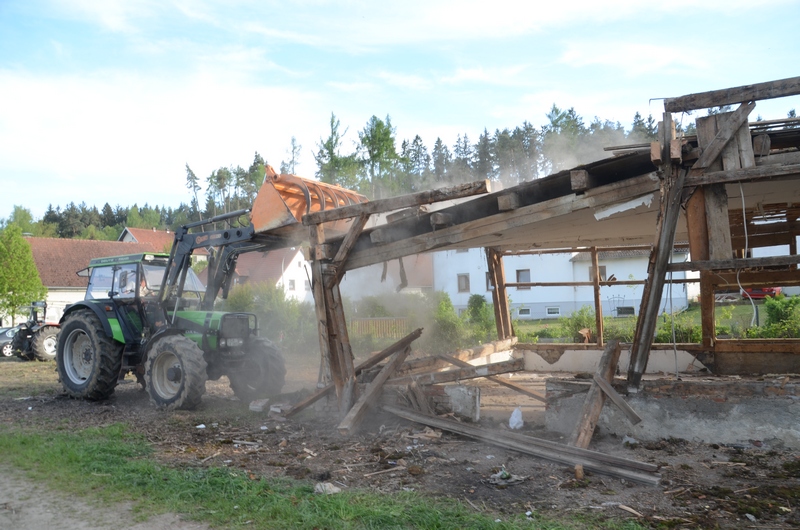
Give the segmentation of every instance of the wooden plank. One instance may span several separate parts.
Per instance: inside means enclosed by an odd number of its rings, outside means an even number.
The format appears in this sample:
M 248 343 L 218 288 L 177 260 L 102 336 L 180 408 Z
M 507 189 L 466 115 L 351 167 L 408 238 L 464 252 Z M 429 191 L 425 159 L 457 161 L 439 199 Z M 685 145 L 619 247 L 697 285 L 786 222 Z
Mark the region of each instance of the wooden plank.
M 682 161 L 682 145 L 680 139 L 672 139 L 670 142 L 669 147 L 670 161 L 674 164 L 680 164 Z
M 419 328 L 414 331 L 390 346 L 379 352 L 354 368 L 355 375 L 359 375 L 363 371 L 372 368 L 393 354 L 404 349 L 421 336 L 423 328 Z M 291 410 L 285 414 L 285 417 L 291 417 L 320 399 L 334 389 L 334 384 L 330 384 L 314 392 L 315 393 L 293 406 Z
M 337 428 L 340 434 L 345 435 L 352 435 L 357 431 L 368 409 L 378 398 L 384 384 L 387 380 L 402 363 L 411 350 L 409 346 L 400 351 L 395 353 L 391 359 L 381 370 L 375 378 L 369 383 L 364 391 L 344 418 L 340 423 Z
M 633 425 L 640 423 L 642 419 L 636 412 L 612 386 L 607 380 L 594 373 L 593 379 L 605 394 L 626 416 Z
M 707 168 L 711 167 L 720 155 L 725 147 L 733 138 L 736 132 L 742 125 L 747 123 L 747 119 L 749 115 L 755 107 L 755 103 L 751 103 L 743 104 L 736 110 L 731 113 L 729 119 L 724 122 L 717 132 L 713 139 L 703 151 L 698 159 L 692 167 L 692 175 L 700 174 Z M 698 138 L 700 135 L 700 127 L 704 119 L 697 119 L 698 133 Z M 714 123 L 712 120 L 708 123 Z
M 446 354 L 461 361 L 468 361 L 487 356 L 491 354 L 503 351 L 511 350 L 518 341 L 517 337 L 509 337 L 509 338 L 491 342 L 473 348 L 457 350 Z M 448 363 L 443 361 L 439 356 L 433 356 L 415 359 L 405 362 L 399 371 L 405 373 L 423 370 L 429 371 L 435 369 L 447 367 Z
M 692 94 L 674 98 L 666 98 L 664 105 L 666 112 L 684 112 L 692 110 L 721 106 L 752 101 L 776 98 L 800 94 L 800 77 L 793 77 L 779 80 Z
M 386 215 L 386 222 L 391 223 L 412 217 L 417 217 L 422 214 L 427 213 L 427 209 L 423 206 L 419 206 L 405 209 L 397 212 L 391 213 Z
M 668 270 L 673 271 L 685 271 L 689 270 L 698 271 L 732 271 L 765 267 L 772 267 L 793 265 L 800 262 L 800 256 L 796 255 L 790 256 L 777 256 L 754 258 L 739 258 L 724 260 L 694 261 L 669 264 Z
M 303 216 L 303 225 L 318 224 L 358 216 L 364 213 L 369 214 L 381 213 L 419 205 L 489 193 L 492 188 L 489 180 L 469 183 L 390 198 L 376 200 L 307 214 Z
M 387 384 L 393 386 L 406 385 L 415 380 L 420 384 L 435 384 L 458 381 L 477 378 L 524 370 L 524 358 L 513 359 L 513 360 L 476 366 L 454 370 L 413 375 L 389 380 Z
M 480 440 L 497 446 L 506 448 L 561 464 L 574 465 L 578 464 L 597 473 L 651 485 L 658 485 L 660 478 L 659 474 L 642 471 L 619 460 L 607 464 L 605 460 L 609 455 L 583 449 L 581 453 L 577 453 L 578 448 L 568 448 L 562 444 L 548 440 L 543 440 L 515 433 L 504 433 L 496 430 L 488 431 L 476 426 L 422 414 L 398 407 L 384 405 L 383 409 L 404 419 Z
M 570 438 L 570 445 L 583 448 L 587 448 L 590 442 L 600 416 L 605 399 L 605 395 L 599 385 L 593 383 L 585 399 L 580 420 Z M 596 375 L 606 380 L 613 380 L 621 351 L 619 341 L 611 340 L 607 344 L 598 366 Z
M 539 401 L 547 403 L 547 398 L 543 395 L 525 388 L 524 387 L 511 382 L 506 379 L 493 376 L 488 376 L 486 379 L 493 382 L 514 390 Z M 455 358 L 441 354 L 438 357 L 456 366 L 463 368 L 468 368 L 472 366 L 470 364 Z
M 686 187 L 719 183 L 730 183 L 748 181 L 752 181 L 782 177 L 800 177 L 800 164 L 781 165 L 764 165 L 759 165 L 753 168 L 716 171 L 707 173 L 700 175 L 687 176 L 685 183 Z
M 520 207 L 520 199 L 518 194 L 514 193 L 510 193 L 508 194 L 500 195 L 497 197 L 498 209 L 502 212 L 507 211 L 514 210 Z

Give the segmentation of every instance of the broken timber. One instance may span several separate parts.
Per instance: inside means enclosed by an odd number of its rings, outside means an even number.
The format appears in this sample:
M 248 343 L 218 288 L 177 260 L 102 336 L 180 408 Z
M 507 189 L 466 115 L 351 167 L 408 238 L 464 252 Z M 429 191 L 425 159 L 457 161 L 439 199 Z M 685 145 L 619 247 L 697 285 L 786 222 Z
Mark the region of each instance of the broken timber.
M 585 449 L 565 446 L 554 441 L 539 439 L 521 434 L 486 430 L 480 427 L 419 413 L 398 407 L 383 405 L 383 409 L 404 419 L 477 439 L 498 446 L 566 465 L 580 465 L 597 473 L 651 485 L 658 485 L 660 478 L 655 465 L 633 461 Z
M 542 402 L 547 403 L 547 398 L 539 393 L 532 391 L 505 379 L 493 376 L 486 376 L 486 379 L 493 382 L 514 390 L 527 396 Z M 445 355 L 439 355 L 440 358 L 456 366 L 463 368 L 473 367 L 470 364 L 455 358 Z
M 410 384 L 413 380 L 420 384 L 436 384 L 490 376 L 504 373 L 520 371 L 524 369 L 525 362 L 524 358 L 513 359 L 513 360 L 487 364 L 479 366 L 470 365 L 469 368 L 463 368 L 439 372 L 417 374 L 388 380 L 385 384 L 394 386 Z
M 421 336 L 423 328 L 418 328 L 407 336 L 381 351 L 362 363 L 355 367 L 355 375 L 359 375 L 360 373 L 377 365 L 388 357 L 404 349 Z M 320 399 L 334 389 L 334 385 L 330 384 L 314 392 L 315 393 L 293 406 L 291 410 L 284 417 L 291 417 Z
M 339 425 L 338 429 L 341 435 L 352 435 L 359 427 L 368 409 L 374 402 L 378 398 L 383 386 L 386 381 L 402 363 L 410 352 L 408 345 L 405 349 L 394 354 L 392 358 L 381 370 L 372 382 L 367 385 L 367 387 Z
M 487 356 L 499 352 L 511 350 L 518 340 L 515 336 L 509 338 L 488 343 L 468 349 L 458 350 L 447 355 L 460 361 L 468 361 Z M 448 367 L 449 363 L 445 361 L 439 356 L 430 356 L 405 362 L 399 371 L 401 373 L 417 372 L 423 370 L 429 371 L 436 369 Z

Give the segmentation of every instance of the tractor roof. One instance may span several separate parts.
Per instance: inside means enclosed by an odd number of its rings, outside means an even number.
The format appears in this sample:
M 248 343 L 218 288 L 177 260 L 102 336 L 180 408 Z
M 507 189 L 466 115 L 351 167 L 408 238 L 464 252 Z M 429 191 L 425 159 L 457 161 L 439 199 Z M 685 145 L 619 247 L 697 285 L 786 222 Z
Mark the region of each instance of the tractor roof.
M 97 266 L 116 265 L 152 261 L 158 259 L 167 259 L 170 255 L 163 253 L 139 253 L 119 256 L 95 258 L 90 260 L 89 268 L 99 267 Z

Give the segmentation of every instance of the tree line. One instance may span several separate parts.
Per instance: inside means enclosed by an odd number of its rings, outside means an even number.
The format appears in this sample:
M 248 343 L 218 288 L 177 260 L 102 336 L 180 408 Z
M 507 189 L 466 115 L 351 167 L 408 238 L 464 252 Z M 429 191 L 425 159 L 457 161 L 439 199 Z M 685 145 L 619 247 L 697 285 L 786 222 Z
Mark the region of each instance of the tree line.
M 657 137 L 657 123 L 651 114 L 645 117 L 637 111 L 628 129 L 619 122 L 595 118 L 588 124 L 573 108 L 563 109 L 554 104 L 546 115 L 547 123 L 537 128 L 527 121 L 512 128 L 497 129 L 490 133 L 485 127 L 474 142 L 466 133 L 458 135 L 454 144 L 447 146 L 440 137 L 427 145 L 419 135 L 399 141 L 390 116 L 383 119 L 373 115 L 357 134 L 358 140 L 346 145 L 347 130 L 333 113 L 330 117 L 327 136 L 318 140 L 313 153 L 316 166 L 313 176 L 322 181 L 357 191 L 371 199 L 375 199 L 478 180 L 497 181 L 508 187 L 609 156 L 603 149 L 608 146 L 650 142 Z M 25 207 L 16 205 L 8 220 L 0 220 L 0 227 L 13 223 L 32 236 L 115 240 L 125 227 L 140 228 L 174 229 L 187 223 L 251 206 L 264 178 L 265 160 L 257 151 L 252 162 L 247 168 L 240 166 L 219 167 L 202 180 L 187 163 L 185 179 L 189 199 L 176 207 L 152 205 L 113 206 L 107 203 L 100 207 L 71 203 L 64 207 L 50 205 L 42 218 L 36 221 Z M 292 136 L 286 159 L 279 162 L 280 173 L 295 173 L 302 148 Z M 682 132 L 687 135 L 696 134 L 693 120 Z M 728 107 L 709 109 L 708 115 L 726 111 Z M 787 117 L 795 116 L 792 109 Z

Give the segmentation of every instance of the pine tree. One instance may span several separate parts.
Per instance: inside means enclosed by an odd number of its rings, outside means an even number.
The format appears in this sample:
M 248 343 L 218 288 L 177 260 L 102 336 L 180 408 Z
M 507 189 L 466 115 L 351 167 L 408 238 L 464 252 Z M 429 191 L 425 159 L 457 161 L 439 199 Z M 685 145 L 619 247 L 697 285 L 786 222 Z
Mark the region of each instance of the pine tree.
M 36 300 L 43 300 L 47 293 L 47 289 L 43 286 L 35 264 L 30 246 L 27 241 L 23 238 L 21 229 L 11 222 L 0 235 L 0 313 L 5 317 L 11 317 L 13 323 L 18 310 Z

